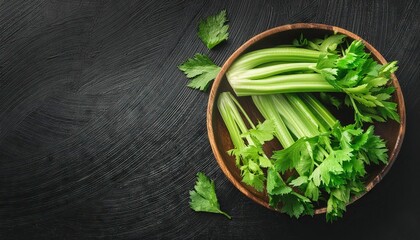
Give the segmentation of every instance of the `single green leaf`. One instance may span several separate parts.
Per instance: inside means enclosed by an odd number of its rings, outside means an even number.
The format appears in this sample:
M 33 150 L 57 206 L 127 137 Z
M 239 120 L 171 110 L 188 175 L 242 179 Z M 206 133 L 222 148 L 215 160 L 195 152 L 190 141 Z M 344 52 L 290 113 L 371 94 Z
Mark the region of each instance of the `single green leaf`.
M 352 159 L 353 155 L 353 149 L 347 148 L 343 149 L 334 150 L 332 153 L 329 154 L 332 155 L 334 157 L 335 161 L 341 164 L 342 162 L 349 161 Z
M 220 210 L 220 208 L 216 194 L 215 189 L 214 181 L 210 180 L 207 176 L 200 172 L 197 175 L 197 180 L 194 189 L 190 191 L 190 207 L 195 211 L 218 213 L 225 215 L 227 218 L 231 219 L 231 216 L 224 212 Z
M 273 136 L 275 128 L 275 126 L 272 120 L 265 120 L 264 122 L 257 125 L 255 129 L 251 129 L 246 133 L 242 135 L 245 136 L 251 136 L 255 139 L 261 144 L 264 144 L 264 142 L 272 140 L 274 136 Z
M 336 67 L 336 62 L 338 58 L 338 55 L 334 54 L 321 54 L 318 60 L 316 65 L 316 69 L 319 70 L 326 68 L 330 68 L 331 69 Z
M 343 169 L 338 160 L 334 154 L 331 154 L 320 164 L 319 169 L 320 167 L 321 180 L 328 186 L 330 183 L 331 175 L 334 174 L 339 174 L 343 172 Z
M 310 200 L 307 198 L 295 192 L 290 192 L 292 193 L 280 196 L 281 201 L 282 205 L 281 212 L 287 214 L 291 217 L 299 218 L 302 214 L 306 214 L 313 215 L 313 206 Z
M 258 191 L 260 192 L 263 191 L 264 187 L 264 178 L 265 178 L 263 174 L 255 174 L 249 171 L 250 170 L 244 170 L 242 176 L 242 181 L 247 184 L 253 187 Z
M 271 168 L 270 167 L 267 171 L 267 184 L 266 189 L 267 187 L 267 193 L 270 195 L 282 195 L 290 193 L 292 189 L 286 185 L 286 184 L 275 169 Z
M 204 55 L 197 53 L 194 57 L 189 59 L 184 63 L 178 67 L 190 80 L 187 86 L 194 89 L 198 89 L 201 91 L 206 91 L 208 88 L 211 82 L 215 79 L 221 68 L 213 63 L 210 58 Z
M 349 201 L 350 197 L 350 188 L 345 186 L 341 186 L 340 188 L 334 189 L 331 191 L 330 196 L 327 202 L 327 211 L 326 215 L 327 221 L 331 222 L 337 219 L 337 218 L 341 218 L 346 210 L 346 206 Z
M 305 196 L 313 200 L 314 201 L 318 201 L 320 192 L 318 188 L 313 181 L 309 181 L 305 191 Z
M 331 177 L 335 174 L 339 174 L 343 172 L 343 169 L 337 157 L 334 153 L 330 153 L 325 159 L 312 173 L 309 178 L 309 180 L 313 180 L 313 181 L 316 186 L 320 186 L 321 182 L 322 181 L 327 187 L 330 183 Z
M 286 171 L 296 167 L 300 175 L 303 175 L 310 170 L 311 165 L 313 161 L 313 150 L 318 141 L 318 137 L 314 137 L 310 138 L 301 138 L 297 140 L 294 144 L 285 149 L 279 150 L 274 152 L 272 158 L 275 162 L 274 164 L 277 170 L 283 173 Z
M 248 160 L 252 160 L 254 161 L 260 157 L 260 148 L 254 145 L 249 145 L 240 149 L 239 153 L 241 157 Z
M 320 51 L 323 52 L 330 52 L 335 53 L 338 46 L 343 42 L 346 37 L 345 35 L 341 34 L 333 34 L 335 35 L 331 35 L 325 38 L 320 45 Z
M 308 182 L 308 177 L 306 176 L 300 176 L 294 179 L 290 182 L 290 185 L 296 187 L 300 186 L 304 184 L 307 184 Z
M 260 156 L 259 159 L 259 165 L 264 168 L 268 168 L 273 166 L 272 162 L 268 158 L 264 156 Z
M 366 173 L 364 162 L 363 160 L 359 159 L 352 159 L 351 163 L 353 168 L 354 172 L 358 174 L 358 176 L 362 176 L 361 177 L 365 175 Z
M 355 67 L 362 62 L 358 59 L 364 59 L 367 54 L 364 50 L 364 46 L 361 40 L 354 40 L 350 45 L 345 51 L 343 57 L 339 58 L 337 61 L 337 66 L 342 69 L 350 69 Z
M 393 61 L 386 64 L 380 69 L 378 74 L 379 76 L 383 76 L 387 78 L 390 78 L 391 74 L 395 72 L 398 68 L 397 63 L 398 63 L 397 61 Z
M 210 16 L 203 20 L 199 24 L 198 35 L 199 37 L 207 47 L 209 49 L 211 49 L 223 41 L 228 39 L 229 34 L 228 31 L 229 27 L 226 23 L 227 21 L 226 10 L 222 10 L 221 12 L 215 15 Z
M 366 134 L 369 136 L 368 139 L 362 148 L 363 150 L 366 154 L 368 158 L 367 159 L 371 162 L 378 164 L 379 162 L 380 161 L 385 164 L 388 162 L 388 153 L 387 155 L 388 150 L 386 146 L 385 142 L 383 139 L 376 135 L 374 135 L 374 126 L 370 126 L 366 131 Z
M 351 88 L 357 86 L 360 80 L 359 72 L 355 70 L 349 70 L 344 77 L 339 80 L 339 83 L 341 87 L 347 88 Z
M 321 169 L 322 168 L 319 167 L 315 168 L 311 175 L 310 174 L 309 180 L 312 180 L 315 185 L 315 186 L 319 187 L 321 184 Z
M 248 169 L 255 173 L 255 172 L 259 172 L 261 170 L 259 166 L 259 164 L 258 164 L 251 160 L 251 161 L 248 162 Z

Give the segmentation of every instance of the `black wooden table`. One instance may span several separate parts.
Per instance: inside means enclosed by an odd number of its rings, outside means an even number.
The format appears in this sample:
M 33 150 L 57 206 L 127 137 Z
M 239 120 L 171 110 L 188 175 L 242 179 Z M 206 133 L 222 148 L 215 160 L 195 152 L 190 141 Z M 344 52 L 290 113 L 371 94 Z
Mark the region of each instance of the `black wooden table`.
M 30 0 L 0 0 L 0 239 L 191 239 L 322 239 L 420 239 L 420 221 L 419 158 L 415 152 L 418 147 L 420 98 L 420 2 L 416 0 L 406 1 L 274 1 L 182 1 Z M 350 30 L 370 42 L 389 60 L 398 60 L 400 67 L 397 73 L 404 95 L 407 109 L 407 133 L 399 157 L 386 177 L 370 192 L 348 208 L 344 218 L 332 224 L 325 223 L 325 216 L 304 217 L 298 220 L 266 209 L 243 196 L 227 179 L 218 167 L 209 145 L 206 129 L 206 110 L 208 94 L 186 88 L 187 80 L 176 67 L 197 52 L 207 54 L 220 66 L 233 51 L 251 37 L 269 28 L 296 22 L 316 22 L 334 25 Z M 188 191 L 193 187 L 197 171 L 202 171 L 215 180 L 221 207 L 234 217 L 230 221 L 220 215 L 193 212 L 188 205 Z M 198 38 L 196 32 L 198 21 L 223 9 L 227 10 L 230 22 L 230 39 L 209 52 Z

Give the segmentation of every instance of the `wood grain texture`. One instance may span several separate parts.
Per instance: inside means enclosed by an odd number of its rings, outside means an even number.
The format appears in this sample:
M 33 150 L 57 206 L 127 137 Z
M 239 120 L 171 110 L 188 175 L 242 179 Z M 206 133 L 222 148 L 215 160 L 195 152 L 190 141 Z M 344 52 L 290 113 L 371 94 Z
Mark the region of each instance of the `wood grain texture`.
M 315 235 L 328 239 L 420 239 L 420 210 L 416 201 L 420 198 L 417 175 L 420 164 L 417 155 L 420 116 L 420 69 L 420 2 L 415 0 L 387 1 L 328 1 L 314 0 L 215 1 L 152 0 L 130 1 L 90 0 L 3 0 L 0 4 L 0 239 L 270 239 L 280 236 L 284 239 L 308 239 Z M 270 211 L 246 198 L 226 178 L 217 165 L 209 145 L 206 129 L 207 94 L 187 89 L 185 76 L 175 67 L 197 52 L 208 54 L 219 66 L 241 45 L 252 36 L 272 27 L 297 22 L 316 22 L 339 26 L 357 34 L 372 44 L 389 60 L 400 60 L 397 76 L 404 94 L 407 113 L 407 132 L 399 157 L 389 173 L 372 191 L 349 207 L 344 219 L 332 224 L 325 224 L 324 216 L 306 217 L 298 220 Z M 222 216 L 193 212 L 188 205 L 188 191 L 193 187 L 197 171 L 202 171 L 215 180 L 220 203 L 223 209 L 233 216 L 230 222 Z M 228 41 L 209 52 L 198 38 L 195 31 L 199 20 L 226 8 L 229 16 L 230 36 Z

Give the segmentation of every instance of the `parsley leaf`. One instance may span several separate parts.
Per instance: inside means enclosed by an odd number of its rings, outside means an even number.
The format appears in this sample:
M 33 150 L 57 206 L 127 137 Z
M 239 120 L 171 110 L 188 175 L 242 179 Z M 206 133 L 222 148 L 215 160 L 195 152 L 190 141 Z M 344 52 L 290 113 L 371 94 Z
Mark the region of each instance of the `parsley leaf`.
M 215 79 L 221 68 L 212 62 L 210 58 L 205 55 L 197 53 L 194 57 L 189 59 L 184 63 L 177 67 L 182 71 L 183 71 L 187 78 L 191 79 L 187 86 L 194 89 L 198 89 L 202 91 L 206 91 L 209 86 L 211 81 Z
M 311 201 L 318 201 L 321 195 L 327 197 L 327 220 L 332 221 L 342 216 L 350 199 L 351 194 L 358 194 L 366 190 L 362 181 L 366 173 L 365 164 L 387 162 L 387 150 L 384 140 L 374 134 L 373 125 L 365 131 L 354 123 L 343 127 L 337 122 L 330 131 L 314 137 L 302 137 L 289 147 L 282 150 L 275 151 L 272 157 L 275 165 L 267 171 L 267 190 L 270 206 L 277 208 L 293 217 L 298 217 L 303 214 L 311 214 L 312 205 Z M 287 170 L 290 175 L 287 181 L 283 181 L 282 176 Z
M 386 148 L 385 141 L 378 136 L 374 134 L 374 126 L 370 126 L 366 131 L 367 139 L 366 138 L 366 143 L 361 147 L 364 152 L 365 152 L 367 156 L 366 160 L 368 160 L 367 163 L 374 162 L 372 163 L 379 164 L 379 160 L 380 161 L 385 164 L 388 162 L 388 149 Z
M 329 154 L 327 158 L 315 169 L 309 178 L 309 179 L 313 179 L 314 182 L 316 186 L 320 186 L 321 180 L 327 187 L 330 183 L 332 176 L 333 175 L 339 174 L 344 171 L 340 163 L 341 159 L 338 157 L 336 152 L 334 152 Z
M 254 162 L 249 160 L 248 165 L 241 166 L 242 177 L 242 181 L 247 184 L 255 188 L 257 191 L 262 192 L 264 188 L 264 182 L 265 178 L 264 173 L 263 173 L 261 168 Z M 251 170 L 253 164 L 257 169 L 256 171 Z
M 355 120 L 358 126 L 362 126 L 363 122 L 371 122 L 375 121 L 384 122 L 389 118 L 399 122 L 400 120 L 397 111 L 397 104 L 389 100 L 395 88 L 385 86 L 391 80 L 391 74 L 397 70 L 396 61 L 387 64 L 383 66 L 377 63 L 365 49 L 363 42 L 359 40 L 355 40 L 347 47 L 340 58 L 338 54 L 331 52 L 320 55 L 316 66 L 314 70 L 319 73 L 333 86 L 340 91 L 346 93 L 344 103 L 348 106 L 353 108 Z M 342 103 L 338 100 L 327 96 L 325 93 L 320 96 L 329 101 L 338 108 Z
M 194 189 L 190 191 L 190 207 L 195 211 L 207 212 L 223 214 L 228 218 L 231 219 L 231 216 L 224 212 L 220 210 L 220 208 L 216 194 L 214 181 L 211 180 L 204 174 L 200 172 L 197 175 L 197 180 Z
M 274 152 L 272 157 L 275 162 L 275 167 L 277 171 L 283 173 L 294 168 L 295 168 L 301 176 L 309 172 L 311 167 L 313 164 L 313 152 L 318 141 L 318 137 L 306 138 L 301 138 L 297 140 L 294 144 L 285 149 L 279 150 Z
M 346 186 L 341 186 L 341 187 L 332 191 L 329 198 L 327 202 L 327 208 L 326 219 L 331 222 L 343 216 L 344 211 L 346 211 L 346 206 L 350 199 L 350 189 L 345 187 Z
M 275 126 L 274 127 L 274 122 L 270 120 L 267 120 L 262 123 L 258 124 L 255 129 L 251 129 L 246 133 L 242 135 L 245 136 L 250 136 L 256 140 L 261 144 L 264 144 L 264 142 L 269 141 L 273 139 L 274 130 Z
M 264 142 L 272 139 L 274 131 L 274 124 L 269 120 L 255 126 L 243 108 L 230 92 L 224 92 L 219 95 L 217 106 L 231 138 L 234 148 L 226 152 L 230 155 L 235 157 L 236 166 L 240 169 L 243 182 L 250 186 L 254 187 L 257 191 L 262 192 L 264 189 L 265 174 L 262 168 L 267 168 L 272 167 L 272 161 L 265 155 L 263 147 Z M 244 118 L 247 122 L 247 125 L 244 121 Z
M 274 208 L 280 210 L 280 212 L 288 214 L 291 217 L 299 218 L 302 215 L 313 215 L 314 213 L 313 206 L 310 200 L 302 195 L 299 194 L 295 192 L 291 192 L 290 194 L 282 195 L 277 195 L 269 196 L 269 200 L 270 206 L 279 205 L 280 209 L 277 207 Z
M 228 30 L 229 26 L 224 24 L 228 21 L 226 15 L 226 10 L 222 10 L 221 12 L 215 15 L 209 17 L 204 20 L 200 21 L 198 33 L 199 38 L 204 42 L 208 49 L 211 49 L 217 45 L 221 42 L 228 39 Z
M 291 193 L 280 197 L 282 204 L 281 212 L 287 214 L 292 217 L 298 218 L 300 215 L 305 214 L 312 215 L 314 214 L 313 207 L 313 206 L 310 200 L 306 197 L 302 195 L 295 192 L 291 192 Z
M 276 170 L 270 167 L 267 172 L 267 191 L 269 198 L 269 202 L 270 206 L 276 208 L 280 207 L 280 211 L 287 214 L 292 217 L 298 218 L 301 214 L 306 214 L 313 215 L 313 206 L 310 200 L 306 197 L 300 194 L 293 191 L 291 187 L 287 186 L 287 185 Z
M 305 191 L 305 196 L 313 200 L 314 201 L 318 201 L 318 200 L 320 193 L 319 189 L 318 188 L 314 183 L 313 181 L 309 181 Z
M 269 168 L 267 172 L 267 192 L 269 195 L 283 195 L 292 192 L 292 188 L 288 187 L 279 174 L 279 173 L 272 168 Z
M 308 182 L 308 177 L 306 176 L 299 176 L 298 178 L 294 179 L 290 182 L 290 185 L 296 187 L 300 186 L 304 184 L 307 184 Z
M 254 128 L 249 129 L 249 130 L 240 136 L 247 139 L 248 145 L 233 149 L 227 153 L 235 156 L 237 166 L 240 168 L 243 182 L 253 187 L 258 191 L 262 192 L 264 188 L 264 183 L 265 177 L 262 168 L 267 168 L 272 166 L 271 161 L 267 157 L 264 152 L 263 147 L 264 142 L 269 141 L 273 139 L 274 125 L 271 120 L 267 120 L 259 124 Z

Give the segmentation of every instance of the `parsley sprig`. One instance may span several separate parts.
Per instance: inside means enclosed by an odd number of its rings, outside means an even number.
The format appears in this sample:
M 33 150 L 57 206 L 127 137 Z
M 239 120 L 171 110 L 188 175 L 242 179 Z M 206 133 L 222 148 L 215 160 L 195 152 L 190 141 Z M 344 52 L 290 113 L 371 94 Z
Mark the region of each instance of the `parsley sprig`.
M 178 67 L 182 71 L 183 71 L 187 78 L 191 79 L 187 86 L 191 88 L 196 89 L 203 91 L 206 91 L 219 72 L 220 71 L 220 67 L 213 63 L 211 59 L 205 55 L 197 53 L 194 57 L 189 59 Z
M 335 54 L 326 54 L 321 56 L 317 63 L 316 70 L 322 74 L 329 83 L 342 92 L 346 93 L 344 103 L 354 109 L 355 119 L 356 124 L 361 125 L 365 122 L 372 122 L 374 121 L 385 122 L 388 118 L 399 122 L 399 116 L 396 111 L 397 104 L 391 101 L 391 95 L 395 90 L 395 88 L 387 85 L 391 79 L 391 74 L 397 70 L 396 61 L 391 62 L 384 65 L 379 64 L 372 58 L 370 54 L 365 52 L 362 41 L 353 41 L 348 48 L 345 49 L 342 56 Z
M 370 126 L 365 130 L 355 124 L 343 126 L 332 115 L 312 94 L 278 94 L 280 95 L 253 96 L 253 100 L 265 119 L 271 120 L 275 125 L 287 123 L 286 128 L 274 129 L 275 135 L 284 148 L 274 152 L 271 158 L 274 166 L 267 170 L 267 190 L 270 206 L 297 218 L 303 214 L 312 215 L 315 203 L 326 201 L 327 209 L 327 220 L 332 221 L 342 216 L 352 196 L 356 196 L 365 190 L 363 181 L 366 175 L 366 166 L 372 164 L 386 164 L 388 159 L 387 150 L 384 140 L 374 134 L 374 127 Z M 267 106 L 277 106 L 271 110 L 278 113 L 268 115 Z M 296 141 L 290 144 L 287 135 L 295 136 Z
M 222 11 L 215 15 L 207 17 L 206 19 L 200 21 L 198 32 L 199 37 L 207 47 L 210 50 L 223 41 L 227 40 L 229 35 L 228 33 L 229 25 L 226 24 L 227 21 L 226 10 L 222 10 Z
M 210 179 L 203 173 L 199 172 L 197 175 L 197 180 L 193 190 L 190 191 L 190 207 L 195 211 L 207 212 L 216 213 L 222 214 L 231 220 L 231 216 L 225 212 L 221 211 L 216 194 L 214 181 Z

